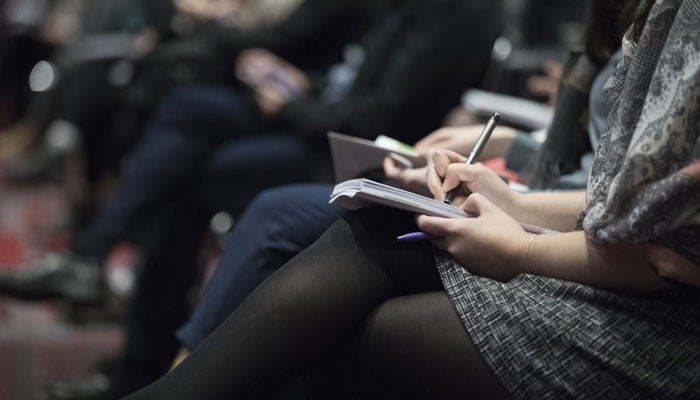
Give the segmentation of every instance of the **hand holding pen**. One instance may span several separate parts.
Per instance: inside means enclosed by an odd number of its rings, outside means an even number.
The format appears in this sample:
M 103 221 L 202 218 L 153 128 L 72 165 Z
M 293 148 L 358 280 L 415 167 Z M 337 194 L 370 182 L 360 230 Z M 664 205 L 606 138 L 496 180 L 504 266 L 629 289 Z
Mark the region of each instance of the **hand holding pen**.
M 517 212 L 522 200 L 522 195 L 511 188 L 491 169 L 480 163 L 468 165 L 464 162 L 464 158 L 458 154 L 447 150 L 443 150 L 435 153 L 435 169 L 428 178 L 430 189 L 436 199 L 440 199 L 448 189 L 453 189 L 457 187 L 463 187 L 460 192 L 464 191 L 465 198 L 456 198 L 452 205 L 473 213 L 473 210 L 468 210 L 465 203 L 468 198 L 474 193 L 478 193 L 499 208 L 506 212 Z M 414 242 L 419 240 L 432 239 L 437 237 L 428 237 L 421 235 L 409 235 L 398 240 L 402 242 Z
M 444 195 L 443 187 L 450 184 L 448 174 L 449 165 L 459 162 L 463 162 L 467 165 L 471 165 L 476 161 L 488 142 L 493 132 L 500 117 L 496 112 L 488 121 L 468 157 L 464 158 L 456 153 L 449 151 L 441 151 L 435 152 L 433 161 L 435 167 L 435 171 L 430 171 L 428 175 L 428 184 L 434 195 L 438 198 Z M 405 242 L 427 239 L 430 238 L 421 232 L 412 232 L 398 237 L 397 240 Z M 450 204 L 454 201 L 460 189 L 461 183 L 464 179 L 459 179 L 457 183 L 447 194 L 444 200 L 445 203 Z
M 494 113 L 485 126 L 483 131 L 466 160 L 466 164 L 470 165 L 477 161 L 479 156 L 488 142 L 500 118 L 499 113 Z M 447 193 L 444 202 L 448 204 L 452 203 L 458 192 L 458 188 L 456 188 Z

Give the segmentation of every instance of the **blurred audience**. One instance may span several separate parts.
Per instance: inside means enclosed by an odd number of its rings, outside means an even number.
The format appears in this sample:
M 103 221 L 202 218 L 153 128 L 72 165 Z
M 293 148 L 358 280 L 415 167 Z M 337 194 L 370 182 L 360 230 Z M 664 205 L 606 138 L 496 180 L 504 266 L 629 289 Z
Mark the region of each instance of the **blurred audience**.
M 251 201 L 226 244 L 216 269 L 189 321 L 178 330 L 177 335 L 183 347 L 175 363 L 179 362 L 222 323 L 262 281 L 314 241 L 338 218 L 349 211 L 327 203 L 333 186 L 316 184 L 300 184 L 266 190 Z M 535 141 L 528 135 L 507 126 L 507 121 L 495 129 L 481 157 L 484 161 L 498 157 L 505 157 L 509 168 L 529 176 L 523 177 L 538 190 L 581 190 L 585 188 L 591 167 L 592 151 L 603 132 L 607 111 L 603 87 L 614 71 L 621 57 L 620 51 L 615 52 L 617 44 L 604 42 L 592 38 L 601 27 L 609 31 L 613 38 L 622 36 L 621 27 L 609 26 L 596 19 L 600 25 L 589 25 L 586 43 L 581 43 L 571 55 L 564 73 L 565 80 L 557 85 L 565 95 L 557 105 L 555 121 L 548 130 L 547 141 L 544 145 Z M 482 124 L 473 126 L 441 128 L 417 142 L 414 147 L 430 163 L 433 150 L 450 149 L 462 154 L 468 154 L 482 131 Z M 397 166 L 389 159 L 383 164 L 387 182 L 428 196 L 425 178 L 426 168 L 406 169 Z M 563 152 L 550 148 L 550 143 L 560 143 L 578 132 L 572 128 L 581 124 L 581 114 L 586 126 L 583 130 L 591 137 L 588 147 L 575 152 Z M 571 169 L 552 171 L 551 158 L 556 158 L 556 163 Z M 580 108 L 579 95 L 588 99 L 582 111 L 574 112 Z M 532 174 L 546 174 L 542 178 Z
M 475 218 L 441 218 L 373 207 L 350 213 L 258 287 L 188 359 L 153 384 L 127 399 L 193 398 L 265 398 L 299 377 L 311 380 L 313 397 L 380 399 L 470 398 L 525 399 L 545 397 L 612 399 L 696 397 L 699 393 L 698 313 L 700 276 L 698 252 L 698 184 L 700 175 L 697 95 L 700 84 L 700 64 L 678 60 L 698 60 L 700 36 L 695 28 L 700 20 L 697 1 L 600 2 L 605 13 L 592 16 L 607 27 L 608 20 L 633 12 L 634 20 L 623 18 L 613 39 L 622 44 L 623 56 L 605 88 L 609 115 L 586 193 L 515 193 L 492 171 L 481 165 L 467 165 L 463 156 L 448 150 L 435 151 L 425 179 L 436 200 L 444 200 L 446 192 L 459 187 L 458 203 Z M 569 59 L 556 105 L 563 115 L 553 124 L 566 129 L 559 139 L 581 134 L 581 95 L 591 91 L 594 73 L 615 49 L 602 45 Z M 558 142 L 550 142 L 541 150 L 546 164 L 580 150 L 576 144 L 570 152 Z M 407 243 L 395 240 L 400 235 L 418 229 L 431 235 L 429 240 Z M 522 228 L 523 222 L 558 230 L 559 234 L 534 235 Z M 545 182 L 561 171 L 545 169 Z
M 139 277 L 134 296 L 139 304 L 144 303 L 149 305 L 132 307 L 126 322 L 127 339 L 124 360 L 118 371 L 126 372 L 116 386 L 105 388 L 90 381 L 70 387 L 61 386 L 55 395 L 66 398 L 95 395 L 90 391 L 96 389 L 109 396 L 140 386 L 162 373 L 170 365 L 176 346 L 172 332 L 182 321 L 187 310 L 186 287 L 192 284 L 199 240 L 203 229 L 194 225 L 200 221 L 206 226 L 206 218 L 201 218 L 193 223 L 188 222 L 199 213 L 186 213 L 175 221 L 170 213 L 166 218 L 155 216 L 151 219 L 160 222 L 148 227 L 150 221 L 140 224 L 143 228 L 134 240 L 138 243 L 143 267 L 137 269 Z M 210 43 L 210 55 L 216 55 L 223 77 L 224 71 L 228 81 L 234 82 L 232 59 L 240 49 L 252 44 L 271 46 L 280 53 L 298 57 L 313 75 L 315 68 L 324 69 L 326 64 L 341 57 L 343 44 L 360 36 L 372 19 L 381 2 L 372 2 L 371 6 L 349 1 L 328 2 L 308 1 L 300 5 L 285 19 L 274 25 L 263 26 L 243 32 L 217 23 L 202 28 L 201 33 L 192 34 L 192 45 L 183 41 L 171 42 L 178 52 L 162 45 L 149 54 L 147 66 L 154 78 L 161 79 L 157 65 L 167 65 L 170 71 L 182 71 L 188 64 L 200 67 L 202 63 L 193 61 L 199 56 L 199 42 Z M 79 303 L 95 301 L 93 288 L 86 291 L 79 288 L 71 299 Z M 278 146 L 278 151 L 272 146 L 270 159 L 260 159 L 261 162 L 273 161 L 276 156 L 284 157 L 289 148 Z M 224 169 L 238 157 L 234 152 L 231 159 L 220 158 L 224 165 L 212 164 L 215 169 Z M 184 259 L 169 251 L 172 245 L 185 254 Z M 145 266 L 150 262 L 159 266 L 154 271 Z M 170 226 L 177 221 L 180 235 Z M 177 80 L 166 76 L 163 80 L 179 84 Z M 165 271 L 172 279 L 164 279 L 160 274 Z M 74 288 L 84 285 L 84 281 L 74 283 Z M 50 264 L 55 257 L 50 256 L 45 260 Z M 180 265 L 187 267 L 186 271 L 177 270 Z M 167 214 L 163 206 L 159 214 Z M 240 147 L 243 152 L 246 147 L 244 142 Z M 190 230 L 198 236 L 193 239 Z M 184 243 L 180 246 L 174 243 L 179 241 Z
M 36 17 L 49 44 L 31 60 L 50 60 L 34 66 L 34 77 L 52 77 L 30 98 L 28 111 L 5 118 L 16 123 L 0 133 L 0 151 L 6 177 L 20 183 L 55 177 L 69 155 L 79 154 L 84 159 L 88 190 L 69 251 L 51 254 L 13 273 L 0 275 L 0 291 L 26 299 L 60 298 L 76 304 L 100 302 L 105 292 L 103 263 L 116 242 L 127 239 L 138 245 L 137 283 L 125 322 L 126 342 L 124 353 L 111 371 L 108 386 L 93 378 L 52 387 L 53 398 L 113 398 L 151 382 L 167 369 L 179 344 L 173 334 L 189 312 L 188 288 L 195 282 L 201 239 L 213 211 L 225 210 L 236 216 L 253 196 L 267 187 L 311 179 L 328 179 L 325 133 L 330 129 L 371 139 L 382 132 L 411 143 L 439 126 L 443 117 L 466 88 L 492 85 L 496 73 L 507 83 L 508 71 L 520 71 L 517 63 L 508 64 L 492 48 L 508 17 L 497 0 L 471 2 L 410 0 L 362 1 L 278 0 L 252 1 L 142 0 L 90 2 L 56 0 L 48 9 L 52 18 Z M 523 49 L 552 46 L 554 55 L 561 53 L 562 21 L 574 20 L 580 2 L 548 2 L 506 0 L 507 9 L 552 11 L 547 24 L 528 25 L 528 30 L 509 38 Z M 533 91 L 555 103 L 557 69 L 547 67 L 544 81 L 531 81 Z M 584 146 L 562 157 L 577 160 L 573 166 L 557 172 L 557 177 L 576 171 L 579 157 L 591 148 Z M 506 151 L 528 135 L 508 135 Z M 510 83 L 501 91 L 516 91 L 519 84 Z M 114 194 L 107 196 L 113 181 L 118 181 Z M 578 129 L 579 137 L 585 139 L 586 129 Z
M 161 95 L 174 86 L 189 81 L 234 83 L 230 71 L 230 62 L 236 54 L 236 42 L 240 48 L 255 45 L 285 46 L 289 31 L 296 31 L 296 24 L 275 35 L 266 34 L 264 29 L 252 33 L 254 26 L 261 28 L 282 20 L 299 5 L 297 0 L 268 2 L 270 13 L 247 5 L 255 2 L 220 1 L 217 7 L 208 7 L 206 16 L 194 4 L 210 5 L 214 2 L 181 2 L 174 5 L 168 0 L 140 1 L 88 3 L 82 13 L 82 28 L 76 39 L 48 62 L 42 62 L 35 67 L 36 78 L 47 80 L 33 97 L 30 108 L 22 120 L 4 135 L 5 141 L 0 144 L 0 153 L 9 160 L 5 163 L 5 176 L 12 181 L 21 182 L 60 177 L 64 159 L 78 150 L 84 160 L 88 191 L 79 210 L 88 214 L 104 194 L 103 185 L 119 174 L 122 158 L 138 138 L 144 124 Z M 216 47 L 213 38 L 224 39 L 235 36 L 223 47 Z M 311 18 L 307 18 L 307 33 L 316 29 Z M 329 53 L 320 45 L 314 48 L 322 56 Z M 238 15 L 246 15 L 244 23 L 238 24 Z M 78 214 L 77 225 L 86 218 Z M 313 16 L 315 11 L 307 9 L 306 14 Z

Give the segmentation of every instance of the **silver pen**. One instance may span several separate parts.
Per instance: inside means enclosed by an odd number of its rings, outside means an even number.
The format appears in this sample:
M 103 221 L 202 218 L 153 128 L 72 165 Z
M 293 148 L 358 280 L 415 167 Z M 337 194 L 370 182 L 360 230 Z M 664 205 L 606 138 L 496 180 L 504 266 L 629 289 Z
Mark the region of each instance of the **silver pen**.
M 472 164 L 476 161 L 483 150 L 496 126 L 500 118 L 499 113 L 494 113 L 492 117 L 488 121 L 469 155 L 467 156 L 466 164 Z M 446 194 L 444 201 L 445 203 L 450 204 L 459 192 L 459 185 Z

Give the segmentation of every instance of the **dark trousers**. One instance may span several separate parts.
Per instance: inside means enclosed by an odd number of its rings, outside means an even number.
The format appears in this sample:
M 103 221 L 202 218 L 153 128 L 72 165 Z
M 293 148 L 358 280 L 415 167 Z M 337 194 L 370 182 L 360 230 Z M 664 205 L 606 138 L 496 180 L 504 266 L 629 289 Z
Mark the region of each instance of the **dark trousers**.
M 143 257 L 138 269 L 134 297 L 125 323 L 126 337 L 124 380 L 128 391 L 151 381 L 167 370 L 178 346 L 173 333 L 188 315 L 187 289 L 193 282 L 196 271 L 198 247 L 212 210 L 227 210 L 237 214 L 254 194 L 267 187 L 306 179 L 308 172 L 309 150 L 305 142 L 290 134 L 269 134 L 251 98 L 245 93 L 228 87 L 193 85 L 176 90 L 166 98 L 135 151 L 118 189 L 99 212 L 90 227 L 79 235 L 73 245 L 73 252 L 103 260 L 116 240 L 128 238 L 136 242 Z
M 177 336 L 183 346 L 192 350 L 226 319 L 253 290 L 273 272 L 316 240 L 336 220 L 345 214 L 347 210 L 328 204 L 332 186 L 317 184 L 304 184 L 287 186 L 267 190 L 252 200 L 227 241 L 216 270 L 210 280 L 190 320 L 178 330 Z
M 149 224 L 151 216 L 171 200 L 188 196 L 203 188 L 216 192 L 207 196 L 211 199 L 239 195 L 243 198 L 265 187 L 297 180 L 306 175 L 308 150 L 304 142 L 290 134 L 270 134 L 253 101 L 247 93 L 229 87 L 208 85 L 189 85 L 178 89 L 166 97 L 146 132 L 134 151 L 120 186 L 98 213 L 89 228 L 78 236 L 73 246 L 76 253 L 97 258 L 103 258 L 116 241 Z M 224 199 L 223 204 L 230 204 L 229 199 Z

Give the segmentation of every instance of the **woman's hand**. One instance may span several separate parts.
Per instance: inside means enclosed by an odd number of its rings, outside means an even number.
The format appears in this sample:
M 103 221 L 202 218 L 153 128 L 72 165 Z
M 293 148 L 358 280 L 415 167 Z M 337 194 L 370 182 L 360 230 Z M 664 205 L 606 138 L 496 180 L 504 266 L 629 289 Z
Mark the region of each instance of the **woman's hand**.
M 459 205 L 472 193 L 480 193 L 506 212 L 510 214 L 518 210 L 521 195 L 512 189 L 492 170 L 479 163 L 470 165 L 465 164 L 466 158 L 454 152 L 447 150 L 440 150 L 434 152 L 431 162 L 434 168 L 429 168 L 427 175 L 427 184 L 430 191 L 436 199 L 443 200 L 448 192 L 455 188 L 459 189 L 459 194 L 451 204 Z
M 549 105 L 553 107 L 556 103 L 559 86 L 562 78 L 563 70 L 563 66 L 560 62 L 552 60 L 545 60 L 542 65 L 542 74 L 535 75 L 528 79 L 527 84 L 528 89 L 532 95 L 545 97 Z
M 211 17 L 211 8 L 209 2 L 198 0 L 176 0 L 173 2 L 177 11 L 188 15 L 194 17 L 203 19 L 207 19 Z
M 407 190 L 428 196 L 431 194 L 427 186 L 426 175 L 428 170 L 432 166 L 426 166 L 419 168 L 407 168 L 398 166 L 391 157 L 386 157 L 383 162 L 383 167 L 385 175 L 389 181 Z
M 290 101 L 308 91 L 310 84 L 306 74 L 292 65 L 268 51 L 261 49 L 252 49 L 242 52 L 237 61 L 235 67 L 236 76 L 253 90 L 257 102 L 263 112 L 269 115 L 275 114 Z
M 524 231 L 520 224 L 482 195 L 478 193 L 474 193 L 467 198 L 461 207 L 466 211 L 475 215 L 475 218 L 448 218 L 434 217 L 422 215 L 418 217 L 417 224 L 421 231 L 439 238 L 432 241 L 434 245 L 450 253 L 460 264 L 473 273 L 501 281 L 506 281 L 521 273 L 526 272 L 526 250 L 532 235 Z
M 461 127 L 446 127 L 438 129 L 417 142 L 414 146 L 419 155 L 429 160 L 435 150 L 448 149 L 463 154 L 468 154 L 473 148 L 485 127 L 482 125 L 472 125 Z M 511 128 L 501 126 L 496 127 L 482 153 L 480 158 L 484 160 L 496 157 L 505 157 L 516 135 L 515 131 Z
M 653 268 L 660 277 L 670 280 L 700 288 L 700 265 L 696 264 L 672 250 L 652 243 L 642 245 L 641 253 L 643 253 L 647 261 Z
M 234 0 L 174 0 L 174 4 L 177 11 L 197 19 L 204 20 L 210 19 L 225 22 L 233 19 L 241 7 L 240 1 Z

